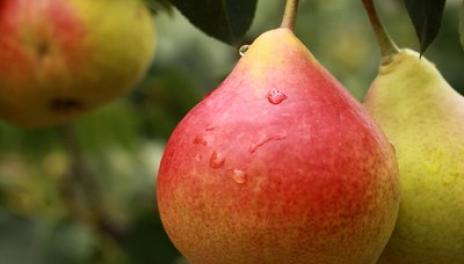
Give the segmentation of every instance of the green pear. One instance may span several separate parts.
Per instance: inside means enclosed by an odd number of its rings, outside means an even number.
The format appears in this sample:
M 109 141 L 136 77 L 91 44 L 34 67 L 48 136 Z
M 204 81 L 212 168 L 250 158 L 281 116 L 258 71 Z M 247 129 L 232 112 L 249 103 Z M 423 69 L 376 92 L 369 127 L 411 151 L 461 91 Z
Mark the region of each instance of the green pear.
M 464 98 L 450 86 L 437 69 L 435 65 L 416 52 L 409 49 L 396 49 L 372 12 L 373 3 L 368 3 L 371 18 L 383 49 L 383 61 L 380 70 L 365 99 L 365 106 L 372 116 L 382 128 L 396 149 L 400 172 L 401 198 L 399 215 L 394 233 L 381 258 L 380 263 L 401 264 L 464 264 Z
M 1 0 L 0 8 L 0 118 L 21 127 L 41 127 L 66 122 L 78 116 L 127 93 L 145 73 L 153 58 L 155 35 L 153 18 L 142 0 Z

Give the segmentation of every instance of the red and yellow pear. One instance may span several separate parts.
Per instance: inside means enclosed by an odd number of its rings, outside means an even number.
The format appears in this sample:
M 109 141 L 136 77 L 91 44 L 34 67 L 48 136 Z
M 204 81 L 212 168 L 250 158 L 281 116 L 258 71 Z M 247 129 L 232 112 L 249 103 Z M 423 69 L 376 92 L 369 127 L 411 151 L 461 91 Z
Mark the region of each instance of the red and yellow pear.
M 314 57 L 291 31 L 291 25 L 284 22 L 283 27 L 265 33 L 255 40 L 230 74 L 220 86 L 201 102 L 182 120 L 169 139 L 160 167 L 157 182 L 157 198 L 160 215 L 166 231 L 175 245 L 191 264 L 372 264 L 376 262 L 388 240 L 395 224 L 399 200 L 398 173 L 393 148 L 363 109 L 342 86 Z M 288 10 L 296 7 L 296 1 L 289 1 Z
M 0 118 L 22 127 L 41 127 L 65 122 L 127 93 L 143 75 L 150 64 L 154 51 L 154 20 L 142 0 L 2 0 L 0 4 Z

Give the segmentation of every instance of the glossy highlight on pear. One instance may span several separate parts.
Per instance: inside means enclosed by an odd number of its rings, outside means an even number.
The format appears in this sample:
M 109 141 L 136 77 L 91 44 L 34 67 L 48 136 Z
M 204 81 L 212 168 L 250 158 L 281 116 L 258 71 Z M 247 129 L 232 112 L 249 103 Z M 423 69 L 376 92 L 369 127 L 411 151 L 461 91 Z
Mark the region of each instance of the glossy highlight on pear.
M 399 201 L 398 169 L 393 151 L 388 141 L 363 109 L 341 85 L 313 56 L 289 29 L 281 28 L 264 33 L 252 44 L 231 73 L 220 86 L 188 113 L 173 132 L 166 147 L 158 174 L 156 188 L 158 207 L 163 224 L 171 240 L 191 264 L 375 264 L 394 228 Z M 207 138 L 208 146 L 195 143 L 195 137 Z M 204 129 L 213 126 L 214 130 Z

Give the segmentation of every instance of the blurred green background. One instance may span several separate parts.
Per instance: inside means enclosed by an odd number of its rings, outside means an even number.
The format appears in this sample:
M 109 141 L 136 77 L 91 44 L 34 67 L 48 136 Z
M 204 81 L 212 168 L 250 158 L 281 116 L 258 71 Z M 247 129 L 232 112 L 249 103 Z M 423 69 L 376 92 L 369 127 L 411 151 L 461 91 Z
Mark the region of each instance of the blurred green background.
M 0 263 L 10 264 L 99 263 L 142 263 L 163 264 L 186 263 L 172 245 L 163 230 L 157 212 L 154 192 L 156 172 L 165 142 L 176 124 L 207 92 L 215 88 L 230 71 L 239 57 L 237 50 L 206 36 L 194 28 L 178 13 L 159 12 L 156 17 L 157 33 L 157 56 L 146 77 L 130 95 L 78 120 L 70 127 L 28 131 L 18 129 L 0 122 Z M 296 33 L 316 56 L 358 99 L 362 97 L 376 73 L 379 59 L 378 49 L 360 1 L 335 0 L 327 1 L 306 1 L 302 3 Z M 458 26 L 458 13 L 460 1 L 449 1 L 441 33 L 425 56 L 435 62 L 449 82 L 462 93 L 464 89 L 464 53 L 459 45 Z M 379 1 L 379 10 L 390 33 L 400 46 L 417 48 L 419 44 L 401 1 Z M 256 18 L 248 37 L 250 41 L 262 32 L 279 26 L 284 0 L 260 0 Z

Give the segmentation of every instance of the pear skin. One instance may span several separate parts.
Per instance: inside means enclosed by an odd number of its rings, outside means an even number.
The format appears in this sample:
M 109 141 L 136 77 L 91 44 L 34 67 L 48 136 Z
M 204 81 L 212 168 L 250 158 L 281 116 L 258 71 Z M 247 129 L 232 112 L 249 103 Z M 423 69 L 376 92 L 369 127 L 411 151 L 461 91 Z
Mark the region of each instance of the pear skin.
M 382 66 L 365 99 L 365 106 L 395 146 L 399 164 L 402 195 L 398 220 L 395 230 L 380 262 L 386 264 L 464 264 L 464 98 L 455 91 L 442 76 L 435 66 L 424 57 L 420 58 L 418 53 L 408 49 L 403 49 L 387 58 Z
M 191 264 L 375 264 L 390 236 L 396 220 L 399 198 L 398 170 L 392 146 L 362 107 L 314 57 L 289 29 L 281 28 L 264 33 L 254 42 L 226 80 L 187 115 L 174 131 L 166 147 L 157 178 L 157 202 L 163 224 L 171 240 Z
M 155 45 L 154 24 L 152 16 L 142 1 L 136 0 L 2 0 L 0 6 L 0 118 L 21 127 L 42 127 L 65 122 L 127 93 L 145 73 L 152 60 Z

